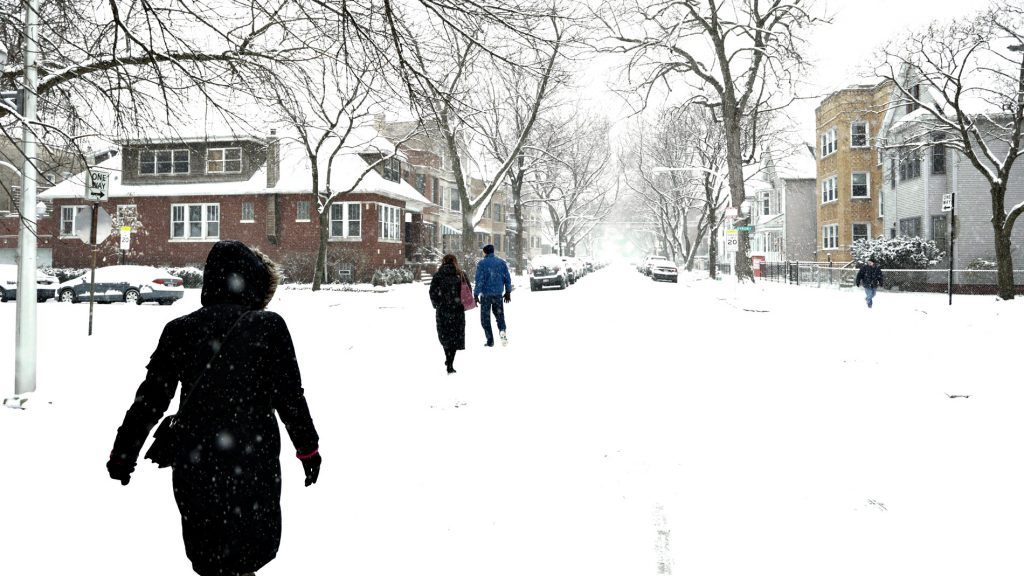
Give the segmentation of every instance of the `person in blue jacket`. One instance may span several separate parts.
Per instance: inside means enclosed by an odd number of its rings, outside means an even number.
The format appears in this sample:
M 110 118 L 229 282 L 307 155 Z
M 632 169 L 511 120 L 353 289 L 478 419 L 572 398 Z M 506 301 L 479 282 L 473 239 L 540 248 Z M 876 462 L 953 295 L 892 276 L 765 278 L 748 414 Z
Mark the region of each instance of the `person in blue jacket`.
M 483 247 L 484 257 L 477 265 L 475 278 L 474 297 L 481 310 L 481 321 L 486 338 L 486 346 L 493 347 L 494 341 L 491 325 L 491 312 L 494 314 L 502 344 L 507 346 L 506 326 L 503 307 L 503 303 L 510 303 L 512 286 L 509 270 L 505 261 L 495 256 L 493 245 L 489 244 Z

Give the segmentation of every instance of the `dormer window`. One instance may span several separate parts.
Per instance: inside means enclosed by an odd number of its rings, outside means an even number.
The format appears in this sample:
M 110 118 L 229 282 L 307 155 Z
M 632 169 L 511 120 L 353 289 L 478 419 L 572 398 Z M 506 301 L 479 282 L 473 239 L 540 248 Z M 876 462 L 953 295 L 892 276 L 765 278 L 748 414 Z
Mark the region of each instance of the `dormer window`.
M 399 182 L 401 173 L 401 163 L 399 159 L 393 156 L 385 159 L 383 162 L 383 171 L 382 175 L 384 179 L 394 182 Z
M 208 174 L 215 174 L 238 173 L 242 172 L 242 164 L 241 159 L 242 155 L 241 148 L 235 147 L 233 148 L 211 148 L 207 150 L 207 154 L 206 169 Z
M 912 112 L 920 107 L 921 90 L 920 84 L 916 84 L 908 88 L 909 97 L 906 106 L 906 113 Z
M 139 158 L 139 175 L 150 175 L 189 174 L 189 151 L 185 149 L 174 150 L 141 151 Z

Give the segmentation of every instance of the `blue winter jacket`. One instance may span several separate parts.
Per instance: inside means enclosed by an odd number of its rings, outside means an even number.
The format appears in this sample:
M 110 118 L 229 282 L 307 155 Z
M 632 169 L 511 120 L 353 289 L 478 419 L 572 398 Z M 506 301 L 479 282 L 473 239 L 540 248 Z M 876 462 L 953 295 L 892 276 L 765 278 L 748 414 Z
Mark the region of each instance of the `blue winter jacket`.
M 512 286 L 510 274 L 506 262 L 492 254 L 488 254 L 478 263 L 475 278 L 474 295 L 500 295 L 506 292 L 511 292 Z

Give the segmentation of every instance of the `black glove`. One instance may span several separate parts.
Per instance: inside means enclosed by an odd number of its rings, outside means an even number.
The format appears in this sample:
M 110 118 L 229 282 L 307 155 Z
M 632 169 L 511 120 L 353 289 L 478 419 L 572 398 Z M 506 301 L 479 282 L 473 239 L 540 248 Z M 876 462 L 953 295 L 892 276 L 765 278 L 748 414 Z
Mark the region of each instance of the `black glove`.
M 477 305 L 479 305 L 480 301 L 479 300 L 479 295 L 474 295 L 474 300 Z
M 129 483 L 131 475 L 135 468 L 136 463 L 122 458 L 114 457 L 112 454 L 106 465 L 109 475 L 112 479 L 119 480 L 123 486 Z
M 321 455 L 317 452 L 307 458 L 302 458 L 301 461 L 305 474 L 305 486 L 309 486 L 317 482 L 322 461 Z
M 510 292 L 505 292 L 503 297 L 504 303 L 510 303 L 511 299 L 511 295 Z

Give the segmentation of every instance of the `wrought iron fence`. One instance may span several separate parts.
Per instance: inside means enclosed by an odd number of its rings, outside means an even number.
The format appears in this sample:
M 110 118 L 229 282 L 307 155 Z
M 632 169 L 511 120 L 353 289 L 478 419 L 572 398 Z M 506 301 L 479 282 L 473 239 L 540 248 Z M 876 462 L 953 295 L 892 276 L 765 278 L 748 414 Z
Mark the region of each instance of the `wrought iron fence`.
M 767 281 L 821 287 L 844 288 L 854 286 L 858 268 L 849 263 L 791 262 L 760 262 L 760 279 Z M 944 292 L 948 290 L 949 269 L 883 269 L 884 280 L 882 288 L 890 290 L 921 292 Z M 954 294 L 995 294 L 997 290 L 997 270 L 954 270 L 952 281 Z M 1024 294 L 1024 270 L 1014 270 L 1014 283 L 1019 294 Z

